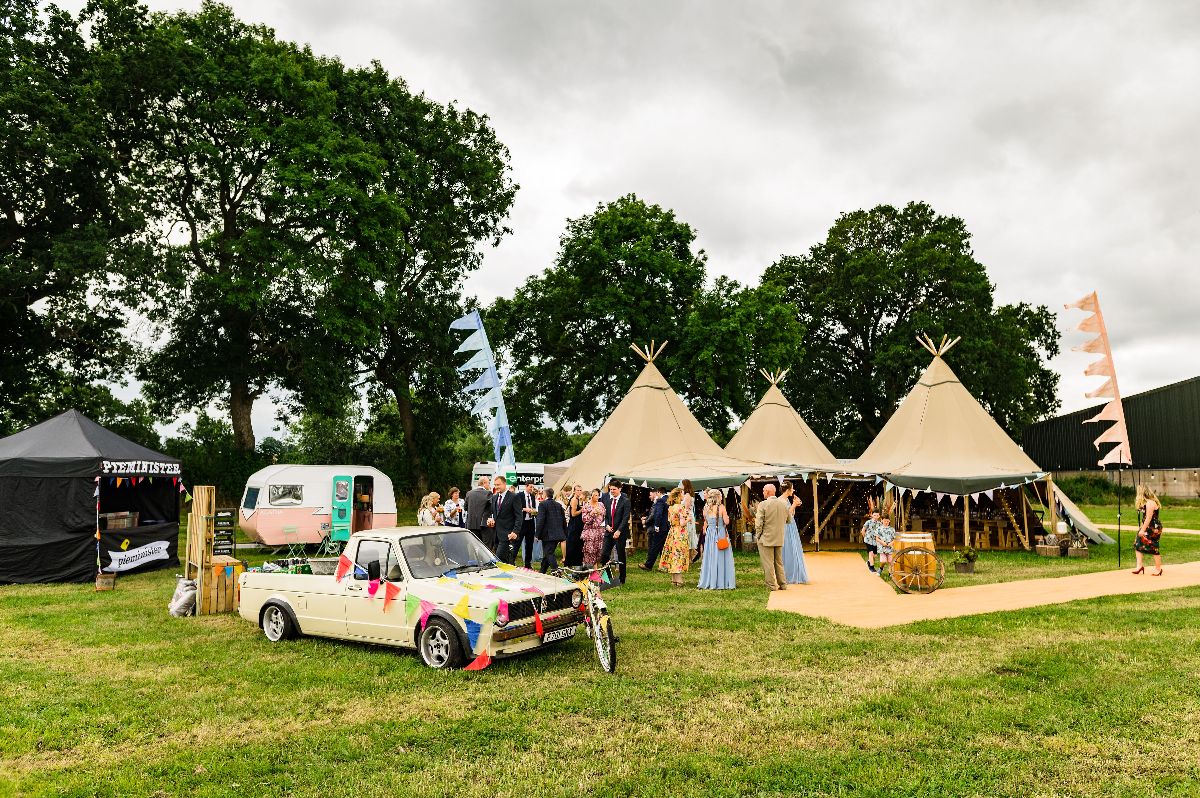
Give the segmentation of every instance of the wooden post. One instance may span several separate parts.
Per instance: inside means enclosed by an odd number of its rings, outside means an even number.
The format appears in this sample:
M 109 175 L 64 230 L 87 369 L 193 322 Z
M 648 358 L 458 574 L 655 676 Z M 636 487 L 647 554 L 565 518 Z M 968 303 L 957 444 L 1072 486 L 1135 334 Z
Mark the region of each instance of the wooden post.
M 1057 535 L 1057 515 L 1054 498 L 1054 483 L 1048 475 L 1045 480 L 1046 484 L 1046 517 L 1049 523 L 1048 533 L 1052 533 Z
M 1023 487 L 1017 488 L 1021 497 L 1022 511 L 1022 518 L 1024 533 L 1024 545 L 1027 551 L 1031 548 L 1028 521 L 1028 499 Z
M 811 476 L 813 493 L 813 506 L 814 540 L 816 551 L 820 551 L 820 528 L 818 498 L 818 491 L 817 474 L 815 473 Z
M 970 497 L 967 493 L 963 495 L 964 505 L 964 547 L 971 547 L 971 541 L 969 521 L 969 513 Z
M 193 547 L 189 547 L 196 555 L 193 561 L 197 568 L 196 578 L 197 584 L 196 615 L 212 612 L 213 602 L 208 601 L 208 594 L 214 587 L 208 584 L 211 574 L 215 505 L 215 486 L 192 486 L 192 511 L 189 523 L 189 541 L 194 540 Z

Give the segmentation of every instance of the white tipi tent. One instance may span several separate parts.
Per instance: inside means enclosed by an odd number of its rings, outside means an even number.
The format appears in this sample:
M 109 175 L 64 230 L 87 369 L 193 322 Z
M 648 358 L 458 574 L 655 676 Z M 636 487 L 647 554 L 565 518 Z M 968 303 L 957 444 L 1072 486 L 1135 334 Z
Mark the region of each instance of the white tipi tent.
M 777 386 L 787 373 L 786 369 L 772 375 L 763 369 L 762 373 L 769 383 L 769 387 L 756 407 L 724 449 L 725 454 L 742 459 L 787 465 L 828 468 L 837 465 L 835 457 L 795 410 Z
M 584 449 L 554 483 L 556 491 L 567 485 L 582 485 L 587 488 L 598 487 L 607 476 L 631 482 L 668 486 L 688 477 L 696 487 L 739 484 L 747 474 L 764 472 L 762 462 L 749 462 L 726 455 L 693 416 L 653 363 L 666 343 L 655 348 L 653 341 L 648 349 L 632 348 L 646 361 L 646 365 L 627 393 Z M 775 473 L 769 467 L 765 473 Z

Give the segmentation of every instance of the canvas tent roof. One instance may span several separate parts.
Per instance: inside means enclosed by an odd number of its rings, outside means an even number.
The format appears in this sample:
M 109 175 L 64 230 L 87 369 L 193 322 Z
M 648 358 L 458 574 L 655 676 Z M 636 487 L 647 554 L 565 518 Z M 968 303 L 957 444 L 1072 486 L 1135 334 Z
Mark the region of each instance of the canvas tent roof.
M 178 464 L 179 460 L 134 443 L 103 427 L 75 410 L 69 410 L 42 423 L 0 440 L 0 475 L 93 476 L 98 473 L 103 462 Z M 147 468 L 122 473 L 148 473 Z
M 864 453 L 855 461 L 845 467 L 847 471 L 881 475 L 896 485 L 962 495 L 999 487 L 1023 484 L 1027 479 L 1040 478 L 1045 474 L 999 426 L 965 388 L 940 355 L 950 347 L 943 346 L 888 422 Z
M 764 462 L 804 466 L 823 466 L 836 464 L 836 458 L 799 415 L 777 386 L 786 372 L 775 375 L 764 372 L 771 384 L 756 407 L 724 449 L 728 456 Z
M 650 472 L 643 473 L 642 464 L 648 464 L 658 484 L 677 484 L 682 478 L 690 478 L 699 487 L 705 486 L 696 480 L 703 477 L 708 485 L 733 485 L 745 480 L 737 477 L 744 472 L 757 473 L 762 471 L 763 463 L 751 463 L 726 455 L 690 412 L 654 364 L 651 350 L 646 364 L 627 394 L 612 412 L 588 444 L 553 485 L 557 491 L 567 484 L 598 487 L 607 475 L 640 483 L 646 481 Z

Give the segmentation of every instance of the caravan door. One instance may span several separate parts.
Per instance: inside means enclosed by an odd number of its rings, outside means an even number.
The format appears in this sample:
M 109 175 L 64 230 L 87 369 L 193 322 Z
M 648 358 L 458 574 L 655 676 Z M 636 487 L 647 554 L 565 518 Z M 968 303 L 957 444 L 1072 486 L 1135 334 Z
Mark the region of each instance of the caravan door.
M 353 478 L 349 476 L 334 476 L 332 487 L 330 540 L 345 542 L 349 540 L 351 529 L 352 507 L 353 502 L 352 489 Z

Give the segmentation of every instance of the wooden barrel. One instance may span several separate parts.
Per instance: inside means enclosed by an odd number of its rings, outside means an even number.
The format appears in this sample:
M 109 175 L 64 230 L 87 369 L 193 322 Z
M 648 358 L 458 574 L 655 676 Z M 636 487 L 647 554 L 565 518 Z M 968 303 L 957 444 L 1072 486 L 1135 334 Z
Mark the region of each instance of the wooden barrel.
M 925 573 L 934 574 L 927 579 L 922 578 L 919 583 L 924 587 L 932 587 L 936 581 L 936 557 L 933 553 L 935 549 L 932 533 L 916 532 L 906 532 L 897 537 L 893 545 L 894 551 L 897 555 L 905 549 L 912 548 L 925 549 L 931 553 L 923 555 L 913 555 L 906 558 L 904 562 L 900 564 L 902 568 L 906 566 L 916 566 L 921 568 Z

